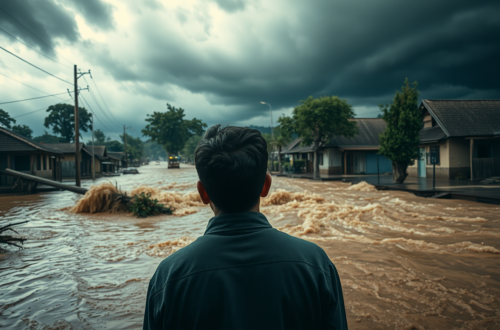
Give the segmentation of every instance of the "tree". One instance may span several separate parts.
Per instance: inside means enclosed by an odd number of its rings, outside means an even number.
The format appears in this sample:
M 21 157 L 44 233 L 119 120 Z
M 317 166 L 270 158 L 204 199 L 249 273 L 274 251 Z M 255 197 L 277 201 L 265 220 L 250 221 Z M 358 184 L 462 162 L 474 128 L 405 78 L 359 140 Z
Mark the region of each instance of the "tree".
M 141 139 L 137 137 L 138 138 L 135 138 L 129 134 L 125 133 L 127 146 L 127 151 L 126 149 L 127 156 L 127 160 L 130 164 L 135 159 L 139 160 L 142 158 L 143 154 L 143 143 Z M 124 134 L 120 134 L 120 137 L 123 143 L 124 140 Z
M 46 144 L 55 143 L 61 143 L 65 142 L 65 139 L 57 136 L 48 134 L 48 132 L 44 130 L 44 134 L 40 136 L 33 138 L 33 140 L 39 143 L 48 143 Z
M 57 105 L 52 105 L 45 111 L 50 114 L 45 119 L 44 126 L 48 128 L 52 127 L 53 132 L 63 137 L 65 142 L 71 142 L 75 140 L 74 126 L 75 122 L 74 115 L 74 106 L 69 104 L 55 104 Z M 87 132 L 92 129 L 90 113 L 84 108 L 79 107 L 79 127 L 80 131 Z
M 200 120 L 195 118 L 188 120 L 183 119 L 185 116 L 183 108 L 176 108 L 167 103 L 168 112 L 155 112 L 151 115 L 147 114 L 148 118 L 145 120 L 149 123 L 142 131 L 143 135 L 150 137 L 152 141 L 156 142 L 161 145 L 171 155 L 177 155 L 184 147 L 187 140 L 194 135 L 202 135 L 204 129 L 207 125 Z
M 291 142 L 291 133 L 283 130 L 281 127 L 278 127 L 274 129 L 274 136 L 275 137 L 270 140 L 271 145 L 278 148 L 279 172 L 282 173 L 282 157 L 281 152 L 283 148 Z
M 199 141 L 203 137 L 200 135 L 193 135 L 193 136 L 189 138 L 186 142 L 184 147 L 181 152 L 182 157 L 186 159 L 191 162 L 194 162 L 194 154 Z
M 320 145 L 326 142 L 335 136 L 352 137 L 358 132 L 356 123 L 350 119 L 354 118 L 354 113 L 350 104 L 345 100 L 341 99 L 337 96 L 325 96 L 316 99 L 310 96 L 304 101 L 300 101 L 302 104 L 294 109 L 291 117 L 281 116 L 278 121 L 286 134 L 297 133 L 302 140 L 302 145 L 309 145 L 313 144 L 314 160 L 314 178 L 319 180 L 319 157 L 318 153 Z
M 378 105 L 383 112 L 383 119 L 387 124 L 387 128 L 380 136 L 380 149 L 379 153 L 385 156 L 392 161 L 393 169 L 393 180 L 398 183 L 403 183 L 407 176 L 407 167 L 414 164 L 414 160 L 418 158 L 418 146 L 420 142 L 419 134 L 423 124 L 422 119 L 422 114 L 418 107 L 418 97 L 419 93 L 416 88 L 417 84 L 415 81 L 412 88 L 406 78 L 402 87 L 401 93 L 397 90 L 391 105 Z
M 104 145 L 106 142 L 107 141 L 105 133 L 101 130 L 100 129 L 96 129 L 95 131 L 94 129 L 94 143 L 97 145 Z
M 12 127 L 12 131 L 13 131 L 24 136 L 28 138 L 32 138 L 33 131 L 29 126 L 25 125 L 16 125 Z
M 0 110 L 0 124 L 10 129 L 11 127 L 11 123 L 16 123 L 16 120 L 10 117 L 10 115 L 5 111 L 1 109 Z

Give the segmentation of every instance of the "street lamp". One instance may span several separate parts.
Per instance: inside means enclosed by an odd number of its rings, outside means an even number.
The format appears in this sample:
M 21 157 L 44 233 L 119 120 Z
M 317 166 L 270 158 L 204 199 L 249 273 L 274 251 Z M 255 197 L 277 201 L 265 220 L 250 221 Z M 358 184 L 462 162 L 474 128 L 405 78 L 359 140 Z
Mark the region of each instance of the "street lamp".
M 263 104 L 267 104 L 270 108 L 271 120 L 271 132 L 272 138 L 274 138 L 273 129 L 273 123 L 272 112 L 272 108 L 270 104 L 262 101 L 259 103 Z

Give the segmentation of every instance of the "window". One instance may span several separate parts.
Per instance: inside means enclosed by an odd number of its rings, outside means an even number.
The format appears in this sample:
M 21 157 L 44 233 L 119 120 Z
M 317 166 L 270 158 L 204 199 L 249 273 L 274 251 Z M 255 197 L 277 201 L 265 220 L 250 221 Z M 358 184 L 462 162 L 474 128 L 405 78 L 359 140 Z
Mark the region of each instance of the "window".
M 323 153 L 318 153 L 319 159 L 319 165 L 323 165 L 323 161 L 324 157 L 323 158 Z
M 14 169 L 17 171 L 30 171 L 30 156 L 28 155 L 24 155 L 26 156 L 15 156 L 14 159 L 14 164 L 15 162 Z
M 49 169 L 50 170 L 52 170 L 52 165 L 53 159 L 49 156 L 48 155 Z
M 477 150 L 477 158 L 490 158 L 490 146 L 488 145 L 478 145 Z
M 301 159 L 307 160 L 308 156 L 307 158 L 307 153 L 302 153 L 301 155 Z
M 440 146 L 432 146 L 429 148 L 429 152 L 427 156 L 427 165 L 431 165 L 431 155 L 434 153 L 436 153 L 437 158 L 437 162 L 436 165 L 439 165 L 440 163 Z
M 47 163 L 46 155 L 43 155 L 42 158 L 43 166 L 43 170 L 46 170 L 47 168 L 47 166 L 46 161 Z
M 36 170 L 39 170 L 37 171 L 41 170 L 41 156 L 42 155 L 38 154 L 36 156 Z

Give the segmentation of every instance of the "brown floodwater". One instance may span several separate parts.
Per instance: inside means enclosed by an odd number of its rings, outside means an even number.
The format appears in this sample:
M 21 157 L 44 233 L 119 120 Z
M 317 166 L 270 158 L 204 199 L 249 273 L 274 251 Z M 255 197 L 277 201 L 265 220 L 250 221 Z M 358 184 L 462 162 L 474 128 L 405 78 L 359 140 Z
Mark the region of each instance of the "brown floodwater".
M 341 182 L 323 182 L 273 177 L 272 195 L 262 201 L 262 210 L 272 225 L 287 233 L 315 242 L 323 248 L 337 267 L 342 281 L 350 329 L 499 329 L 500 322 L 500 207 L 464 201 L 424 199 L 402 192 L 377 191 L 368 184 L 349 185 Z M 23 250 L 11 248 L 0 253 L 0 327 L 18 329 L 141 329 L 147 284 L 160 261 L 202 235 L 212 214 L 210 209 L 202 204 L 195 191 L 197 176 L 194 167 L 183 164 L 179 170 L 168 170 L 164 164 L 140 167 L 141 174 L 98 180 L 94 184 L 113 183 L 93 190 L 95 194 L 115 188 L 131 193 L 148 192 L 161 201 L 176 208 L 175 214 L 139 219 L 121 211 L 114 213 L 88 213 L 96 208 L 91 196 L 84 197 L 68 192 L 53 192 L 34 195 L 0 197 L 0 223 L 30 220 L 18 228 L 19 233 L 28 239 Z M 87 180 L 81 185 L 90 189 L 93 183 Z

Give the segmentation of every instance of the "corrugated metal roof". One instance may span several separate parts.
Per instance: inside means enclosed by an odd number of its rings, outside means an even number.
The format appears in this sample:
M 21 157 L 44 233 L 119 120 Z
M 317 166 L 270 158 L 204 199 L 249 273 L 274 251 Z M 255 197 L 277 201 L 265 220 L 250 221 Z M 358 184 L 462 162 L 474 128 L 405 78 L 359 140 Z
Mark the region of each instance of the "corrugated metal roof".
M 420 132 L 420 138 L 421 142 L 423 142 L 438 141 L 447 137 L 443 130 L 439 126 L 435 126 L 437 127 L 423 128 Z
M 352 120 L 357 123 L 358 129 L 358 134 L 352 138 L 340 137 L 333 137 L 326 143 L 320 146 L 320 148 L 330 148 L 361 149 L 370 149 L 379 148 L 379 135 L 386 130 L 386 124 L 384 120 L 380 118 L 357 118 Z M 303 140 L 299 138 L 293 141 L 282 153 L 299 153 L 312 152 L 312 146 L 301 146 L 300 142 Z
M 494 132 L 500 130 L 500 100 L 426 100 L 421 102 L 441 127 L 448 137 L 490 136 L 494 136 Z
M 58 155 L 62 155 L 62 153 L 47 146 L 48 145 L 43 145 L 35 141 L 20 134 L 3 127 L 0 127 L 0 152 L 8 152 L 31 151 L 43 151 L 49 153 Z

